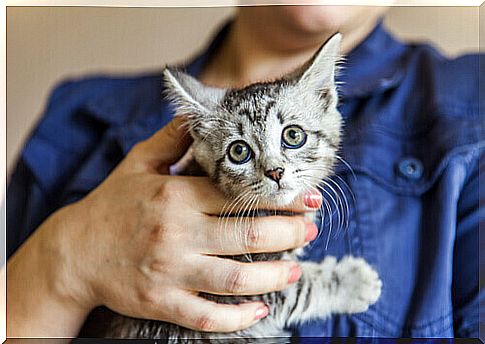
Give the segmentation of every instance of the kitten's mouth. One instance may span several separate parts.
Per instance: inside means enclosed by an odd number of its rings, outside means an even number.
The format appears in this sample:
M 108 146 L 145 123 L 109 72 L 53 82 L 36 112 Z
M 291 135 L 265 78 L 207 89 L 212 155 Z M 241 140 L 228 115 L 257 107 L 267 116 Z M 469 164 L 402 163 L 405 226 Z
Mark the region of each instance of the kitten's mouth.
M 282 194 L 287 193 L 293 191 L 293 189 L 289 187 L 285 186 L 283 187 L 279 185 L 278 186 L 278 187 L 275 192 L 277 194 Z

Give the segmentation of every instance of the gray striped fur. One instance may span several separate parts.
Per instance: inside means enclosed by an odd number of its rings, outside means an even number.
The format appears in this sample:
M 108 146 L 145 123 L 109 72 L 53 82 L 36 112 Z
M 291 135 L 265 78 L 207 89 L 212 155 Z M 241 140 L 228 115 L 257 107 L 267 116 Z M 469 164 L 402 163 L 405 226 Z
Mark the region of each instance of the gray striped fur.
M 252 197 L 252 205 L 262 207 L 273 204 L 282 205 L 290 203 L 297 195 L 307 190 L 316 189 L 320 182 L 331 175 L 340 143 L 342 120 L 337 108 L 337 92 L 334 79 L 341 38 L 338 33 L 328 41 L 305 66 L 290 75 L 279 80 L 254 84 L 241 89 L 217 89 L 206 86 L 179 70 L 168 67 L 164 73 L 169 97 L 177 107 L 177 114 L 186 116 L 194 140 L 193 153 L 198 169 L 191 168 L 190 174 L 208 174 L 219 188 L 231 198 L 236 199 L 245 193 L 247 199 Z M 260 300 L 270 306 L 270 315 L 249 329 L 229 334 L 197 332 L 167 323 L 134 319 L 119 316 L 105 336 L 129 338 L 168 338 L 172 342 L 182 343 L 205 340 L 215 343 L 223 342 L 240 343 L 252 342 L 259 337 L 285 337 L 289 335 L 287 328 L 315 318 L 324 318 L 336 313 L 355 313 L 364 311 L 380 297 L 381 283 L 377 274 L 363 259 L 348 256 L 337 262 L 334 257 L 326 257 L 321 263 L 301 262 L 302 276 L 299 281 L 282 291 L 263 295 L 239 297 L 208 295 L 201 295 L 219 303 L 236 303 L 249 300 Z M 307 133 L 307 141 L 300 149 L 285 149 L 281 143 L 282 129 L 289 125 L 298 125 Z M 240 165 L 232 163 L 227 157 L 228 145 L 237 140 L 243 140 L 249 144 L 254 155 L 250 161 Z M 270 260 L 285 258 L 299 260 L 296 252 L 248 255 L 227 258 L 245 261 Z M 278 166 L 284 167 L 284 174 L 278 185 L 264 175 L 264 171 Z M 243 216 L 269 215 L 247 211 Z

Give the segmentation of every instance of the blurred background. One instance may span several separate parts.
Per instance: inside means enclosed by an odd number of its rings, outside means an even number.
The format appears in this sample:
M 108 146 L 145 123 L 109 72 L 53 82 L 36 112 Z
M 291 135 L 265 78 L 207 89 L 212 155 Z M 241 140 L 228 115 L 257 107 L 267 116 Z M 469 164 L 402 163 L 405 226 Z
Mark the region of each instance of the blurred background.
M 91 7 L 7 7 L 7 167 L 10 172 L 23 143 L 32 128 L 41 115 L 51 89 L 63 79 L 97 73 L 124 74 L 160 69 L 167 63 L 184 61 L 204 47 L 217 28 L 232 15 L 234 8 L 223 7 L 213 8 L 125 8 Z M 480 20 L 485 28 L 485 11 L 483 6 L 479 7 L 393 7 L 388 14 L 384 22 L 396 36 L 407 41 L 430 41 L 449 56 L 478 51 L 480 44 Z

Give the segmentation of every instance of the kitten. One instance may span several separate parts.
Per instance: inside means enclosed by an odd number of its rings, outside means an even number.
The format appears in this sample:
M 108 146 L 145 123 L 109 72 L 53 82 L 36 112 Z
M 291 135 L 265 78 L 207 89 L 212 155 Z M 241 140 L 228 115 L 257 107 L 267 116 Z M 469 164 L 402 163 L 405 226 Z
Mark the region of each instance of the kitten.
M 190 175 L 205 172 L 222 191 L 236 203 L 241 202 L 261 208 L 270 205 L 287 205 L 298 195 L 309 190 L 316 190 L 321 181 L 331 175 L 340 143 L 342 120 L 337 108 L 338 97 L 334 77 L 339 54 L 341 35 L 336 34 L 299 70 L 276 81 L 252 84 L 242 89 L 221 89 L 204 86 L 192 77 L 176 69 L 166 67 L 164 74 L 169 96 L 176 106 L 178 115 L 186 115 L 194 141 L 193 153 L 197 165 L 192 165 Z M 301 262 L 302 275 L 299 281 L 282 291 L 263 295 L 236 297 L 230 296 L 202 295 L 208 299 L 223 303 L 237 303 L 248 300 L 261 300 L 270 307 L 270 315 L 246 330 L 233 333 L 204 333 L 161 322 L 132 319 L 121 317 L 114 325 L 108 336 L 132 338 L 169 338 L 175 342 L 185 342 L 183 338 L 200 339 L 209 339 L 213 342 L 227 342 L 221 338 L 231 338 L 231 342 L 258 337 L 282 337 L 290 335 L 284 329 L 312 319 L 326 317 L 333 313 L 353 313 L 366 311 L 380 297 L 381 283 L 377 274 L 363 259 L 348 256 L 337 262 L 334 257 L 326 257 L 321 263 Z M 242 261 L 273 260 L 287 258 L 298 260 L 297 250 L 281 253 L 244 255 L 230 258 Z

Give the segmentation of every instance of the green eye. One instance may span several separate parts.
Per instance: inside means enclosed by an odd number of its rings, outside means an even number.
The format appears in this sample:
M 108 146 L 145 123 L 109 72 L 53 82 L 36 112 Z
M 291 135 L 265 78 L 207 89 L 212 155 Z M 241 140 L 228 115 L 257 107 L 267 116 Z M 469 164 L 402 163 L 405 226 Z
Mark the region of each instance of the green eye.
M 282 142 L 283 146 L 287 148 L 294 149 L 302 147 L 306 142 L 307 136 L 304 130 L 300 126 L 292 125 L 285 128 L 282 133 Z
M 243 164 L 247 162 L 251 159 L 252 154 L 252 150 L 251 149 L 247 143 L 243 141 L 235 141 L 229 146 L 227 154 L 232 163 L 239 164 Z

